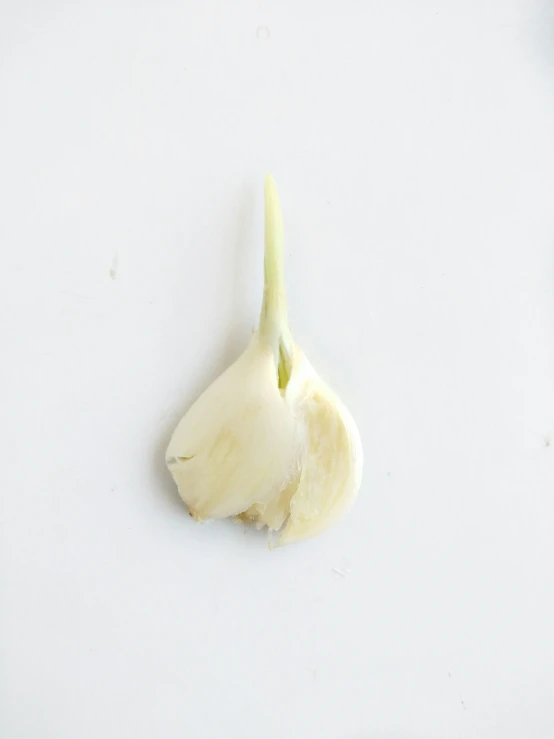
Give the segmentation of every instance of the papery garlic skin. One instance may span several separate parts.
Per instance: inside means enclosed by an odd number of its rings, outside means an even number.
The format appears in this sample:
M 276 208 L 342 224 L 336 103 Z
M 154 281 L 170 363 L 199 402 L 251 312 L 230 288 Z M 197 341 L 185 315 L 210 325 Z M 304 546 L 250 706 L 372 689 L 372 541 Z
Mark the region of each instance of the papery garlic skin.
M 357 427 L 347 409 L 315 372 L 302 352 L 294 343 L 288 326 L 283 274 L 283 229 L 280 205 L 274 180 L 267 176 L 265 186 L 266 217 L 264 274 L 265 288 L 259 328 L 246 350 L 195 402 L 176 428 L 166 453 L 167 465 L 192 516 L 200 520 L 233 516 L 279 531 L 278 545 L 315 537 L 346 512 L 354 500 L 360 487 L 363 463 L 361 443 Z

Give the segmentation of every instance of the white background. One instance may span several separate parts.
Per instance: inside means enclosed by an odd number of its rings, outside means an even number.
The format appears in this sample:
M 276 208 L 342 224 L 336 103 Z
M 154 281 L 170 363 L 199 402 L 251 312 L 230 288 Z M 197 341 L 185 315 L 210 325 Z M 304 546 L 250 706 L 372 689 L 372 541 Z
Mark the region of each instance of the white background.
M 554 8 L 553 0 L 277 1 L 4 2 L 0 6 L 0 285 L 2 429 L 0 612 L 0 735 L 4 739 L 282 739 L 552 739 L 554 728 Z M 286 274 L 292 330 L 320 374 L 338 391 L 359 423 L 367 463 L 359 501 L 344 522 L 318 540 L 270 553 L 264 535 L 229 522 L 200 526 L 190 520 L 164 467 L 163 453 L 171 431 L 191 400 L 244 349 L 258 314 L 262 288 L 263 174 L 271 170 L 280 188 L 286 227 Z

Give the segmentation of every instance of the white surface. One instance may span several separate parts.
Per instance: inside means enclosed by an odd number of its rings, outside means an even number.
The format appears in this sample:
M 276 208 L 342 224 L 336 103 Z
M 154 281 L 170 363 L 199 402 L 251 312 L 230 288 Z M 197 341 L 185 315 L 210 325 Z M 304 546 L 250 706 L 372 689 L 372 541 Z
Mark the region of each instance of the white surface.
M 2 402 L 0 735 L 5 739 L 220 739 L 316 739 L 550 739 L 554 734 L 554 258 L 554 23 L 552 3 L 508 0 L 432 2 L 146 2 L 4 2 L 0 22 L 0 185 Z M 285 214 L 288 288 L 292 329 L 317 369 L 349 405 L 360 426 L 367 461 L 357 507 L 339 527 L 314 542 L 270 554 L 263 536 L 228 522 L 202 527 L 191 522 L 163 466 L 163 452 L 173 426 L 195 396 L 241 351 L 258 316 L 262 275 L 262 177 L 268 169 L 278 180 Z

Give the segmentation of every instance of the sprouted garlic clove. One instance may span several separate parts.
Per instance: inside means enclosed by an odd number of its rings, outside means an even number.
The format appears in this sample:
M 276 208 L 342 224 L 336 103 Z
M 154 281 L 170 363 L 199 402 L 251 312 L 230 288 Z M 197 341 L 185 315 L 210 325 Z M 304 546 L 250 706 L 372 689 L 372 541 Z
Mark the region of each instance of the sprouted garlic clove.
M 348 510 L 359 490 L 363 464 L 361 442 L 356 424 L 342 403 L 317 375 L 293 339 L 288 325 L 284 284 L 283 228 L 280 204 L 274 180 L 268 175 L 265 181 L 265 227 L 264 294 L 259 326 L 243 354 L 196 400 L 175 429 L 166 453 L 166 463 L 181 496 L 195 520 L 235 517 L 278 532 L 277 544 L 281 545 L 310 538 L 324 531 Z

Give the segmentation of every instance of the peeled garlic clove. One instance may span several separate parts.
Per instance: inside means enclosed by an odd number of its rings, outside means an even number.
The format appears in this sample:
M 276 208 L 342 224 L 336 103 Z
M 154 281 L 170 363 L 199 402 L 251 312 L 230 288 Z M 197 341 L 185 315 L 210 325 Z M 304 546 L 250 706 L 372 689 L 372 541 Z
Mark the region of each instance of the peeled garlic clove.
M 361 443 L 358 430 L 349 412 L 334 393 L 317 375 L 305 357 L 298 350 L 293 366 L 291 378 L 287 391 L 287 399 L 305 433 L 301 470 L 295 491 L 290 501 L 290 514 L 278 541 L 280 545 L 314 537 L 323 531 L 348 510 L 357 495 L 361 482 L 363 459 Z
M 242 513 L 252 505 L 264 503 L 279 493 L 294 471 L 297 462 L 296 423 L 289 407 L 283 400 L 278 388 L 276 368 L 272 352 L 254 335 L 247 350 L 198 398 L 176 428 L 166 452 L 166 461 L 182 498 L 189 508 L 191 515 L 197 519 L 224 518 Z
M 177 426 L 166 453 L 166 463 L 191 514 L 198 519 L 236 517 L 276 531 L 282 529 L 278 545 L 313 537 L 322 532 L 347 510 L 356 496 L 361 482 L 362 452 L 358 430 L 351 416 L 333 392 L 323 383 L 292 339 L 287 320 L 283 272 L 283 230 L 280 206 L 274 181 L 267 176 L 265 186 L 266 215 L 264 272 L 265 285 L 259 330 L 242 356 L 200 396 Z
M 291 409 L 301 433 L 298 437 L 300 461 L 298 473 L 280 493 L 267 503 L 251 507 L 244 518 L 277 531 L 285 524 L 277 542 L 278 546 L 314 537 L 323 531 L 346 512 L 353 502 L 360 487 L 363 463 L 362 448 L 358 430 L 349 412 L 337 397 L 315 372 L 299 348 L 294 347 L 291 376 L 284 397 L 287 404 Z

